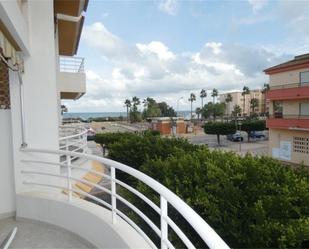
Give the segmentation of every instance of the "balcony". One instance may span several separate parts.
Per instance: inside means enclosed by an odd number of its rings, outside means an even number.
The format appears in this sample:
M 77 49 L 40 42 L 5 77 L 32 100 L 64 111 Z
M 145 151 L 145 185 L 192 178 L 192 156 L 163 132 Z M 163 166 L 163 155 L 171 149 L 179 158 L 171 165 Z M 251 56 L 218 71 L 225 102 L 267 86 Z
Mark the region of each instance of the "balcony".
M 274 86 L 270 87 L 270 89 L 266 94 L 266 99 L 271 100 L 292 100 L 309 99 L 309 84 L 304 84 L 297 83 L 293 84 L 289 84 Z
M 29 148 L 25 148 L 21 151 L 26 159 L 21 160 L 20 179 L 23 187 L 22 191 L 18 191 L 16 198 L 17 206 L 17 217 L 39 221 L 61 227 L 81 237 L 96 247 L 101 248 L 158 248 L 175 248 L 169 239 L 169 234 L 172 230 L 184 244 L 188 248 L 196 248 L 184 232 L 169 215 L 168 209 L 172 207 L 187 221 L 191 229 L 196 232 L 209 248 L 219 248 L 225 249 L 229 248 L 219 236 L 197 213 L 178 197 L 165 187 L 145 174 L 126 165 L 101 157 L 65 150 L 52 150 Z M 125 173 L 148 186 L 157 193 L 159 202 L 155 203 L 142 193 L 117 178 L 119 172 Z M 157 215 L 159 223 L 155 223 L 149 218 L 136 206 L 126 199 L 118 187 L 123 188 L 140 198 L 141 202 L 148 205 Z M 71 156 L 97 162 L 104 166 L 106 170 L 102 172 L 82 168 L 71 161 Z M 80 179 L 72 175 L 72 169 L 78 169 L 93 173 L 107 180 L 107 185 L 91 182 L 86 178 Z M 156 243 L 149 236 L 141 227 L 130 218 L 131 211 L 142 219 L 159 239 Z M 99 198 L 93 194 L 76 188 L 76 181 L 99 189 L 106 194 L 109 198 Z M 58 166 L 65 167 L 66 174 L 59 174 L 57 170 Z M 61 156 L 68 158 L 65 162 L 58 162 Z
M 276 129 L 280 129 L 299 130 L 309 130 L 309 115 L 290 115 L 280 114 L 278 113 L 274 115 L 270 115 L 269 119 L 267 121 L 267 127 L 269 128 Z
M 61 99 L 71 99 L 75 100 L 81 97 L 86 91 L 86 76 L 84 70 L 84 58 L 76 57 L 69 57 L 61 56 L 59 60 L 59 87 Z

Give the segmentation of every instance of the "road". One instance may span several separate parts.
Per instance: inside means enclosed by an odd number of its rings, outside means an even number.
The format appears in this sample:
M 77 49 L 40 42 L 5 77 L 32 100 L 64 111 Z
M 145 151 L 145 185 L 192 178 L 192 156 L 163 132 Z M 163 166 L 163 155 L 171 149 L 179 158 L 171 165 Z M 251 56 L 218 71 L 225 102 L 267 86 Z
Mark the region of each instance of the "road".
M 220 140 L 221 144 L 220 147 L 217 142 L 217 136 L 215 135 L 209 135 L 201 133 L 198 133 L 200 134 L 187 136 L 187 138 L 191 143 L 200 145 L 202 144 L 206 144 L 211 149 L 218 149 L 228 151 L 233 151 L 237 153 L 243 154 L 250 153 L 254 155 L 267 155 L 268 153 L 268 140 L 259 140 L 247 142 L 247 137 L 246 133 L 243 134 L 244 140 L 244 141 L 240 143 L 238 142 L 233 142 L 226 139 L 226 136 L 220 136 Z

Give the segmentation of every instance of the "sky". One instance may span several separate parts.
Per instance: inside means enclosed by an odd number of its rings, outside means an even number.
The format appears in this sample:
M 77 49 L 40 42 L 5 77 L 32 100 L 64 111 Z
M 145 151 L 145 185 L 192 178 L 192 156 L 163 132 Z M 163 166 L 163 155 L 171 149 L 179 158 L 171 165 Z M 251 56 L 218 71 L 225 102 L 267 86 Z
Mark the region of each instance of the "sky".
M 231 0 L 227 1 L 203 0 L 190 1 L 170 0 L 153 1 L 149 0 L 130 1 L 122 0 L 116 1 L 90 0 L 87 10 L 77 56 L 85 57 L 86 79 L 87 93 L 77 101 L 64 101 L 70 112 L 125 112 L 124 101 L 135 96 L 143 99 L 150 96 L 158 101 L 165 101 L 176 109 L 178 100 L 180 110 L 189 110 L 190 106 L 188 99 L 191 92 L 197 95 L 196 107 L 200 106 L 199 94 L 202 88 L 209 92 L 206 101 L 210 100 L 210 91 L 214 88 L 218 89 L 220 93 L 231 91 L 241 91 L 244 85 L 252 89 L 262 88 L 263 84 L 268 82 L 268 76 L 263 73 L 264 69 L 291 59 L 296 55 L 309 53 L 309 0 L 245 0 L 241 1 Z

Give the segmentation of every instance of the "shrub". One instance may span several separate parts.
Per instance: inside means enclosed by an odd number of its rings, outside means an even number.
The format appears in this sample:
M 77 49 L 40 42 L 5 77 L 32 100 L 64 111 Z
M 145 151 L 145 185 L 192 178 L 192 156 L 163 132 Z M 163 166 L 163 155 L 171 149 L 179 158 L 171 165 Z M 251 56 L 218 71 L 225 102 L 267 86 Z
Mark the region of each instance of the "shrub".
M 118 133 L 99 133 L 95 135 L 94 141 L 99 144 L 101 145 L 105 145 L 105 147 L 109 148 L 110 145 L 116 142 L 119 142 L 120 140 L 135 136 L 136 136 L 135 134 L 127 132 L 125 133 L 116 132 Z
M 248 136 L 248 142 L 250 138 L 250 135 L 249 137 L 250 132 L 255 131 L 264 131 L 266 128 L 266 121 L 264 120 L 247 120 L 243 122 L 242 121 L 241 130 L 242 130 L 246 132 Z
M 160 131 L 156 130 L 147 130 L 143 132 L 143 135 L 160 136 Z
M 109 157 L 114 160 L 128 165 L 138 170 L 142 164 L 151 159 L 165 159 L 173 154 L 177 151 L 181 151 L 185 153 L 191 152 L 197 150 L 199 146 L 191 144 L 185 139 L 177 138 L 163 138 L 159 136 L 146 135 L 142 136 L 133 134 L 134 135 L 129 136 L 114 143 L 109 146 Z
M 224 135 L 233 134 L 237 131 L 236 130 L 235 124 L 231 123 L 215 122 L 209 122 L 204 125 L 204 132 L 207 134 L 212 134 L 217 135 L 217 139 L 219 146 L 220 144 L 220 135 Z
M 282 165 L 279 161 L 266 157 L 259 158 L 248 155 L 241 157 L 235 154 L 203 149 L 188 153 L 177 153 L 165 159 L 153 159 L 148 161 L 141 167 L 142 171 L 160 182 L 175 193 L 200 214 L 231 247 L 272 248 L 307 247 L 309 243 L 309 174 L 305 171 L 292 169 Z M 170 209 L 169 214 L 178 224 L 198 247 L 205 248 L 198 236 L 183 218 L 175 210 Z M 147 207 L 142 205 L 137 197 L 131 197 L 131 201 L 153 219 L 159 219 Z M 138 184 L 137 189 L 158 203 L 159 197 L 142 184 Z M 184 247 L 173 234 L 170 240 L 180 247 Z

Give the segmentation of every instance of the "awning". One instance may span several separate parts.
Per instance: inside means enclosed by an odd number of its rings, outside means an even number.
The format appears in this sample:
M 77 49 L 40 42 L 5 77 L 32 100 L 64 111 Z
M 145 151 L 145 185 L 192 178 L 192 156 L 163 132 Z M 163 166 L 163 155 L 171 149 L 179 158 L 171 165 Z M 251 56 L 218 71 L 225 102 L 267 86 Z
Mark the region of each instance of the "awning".
M 0 53 L 6 58 L 4 59 L 10 60 L 10 64 L 13 66 L 19 66 L 23 65 L 23 62 L 21 54 L 19 52 L 18 53 L 14 47 L 6 37 L 0 29 Z

